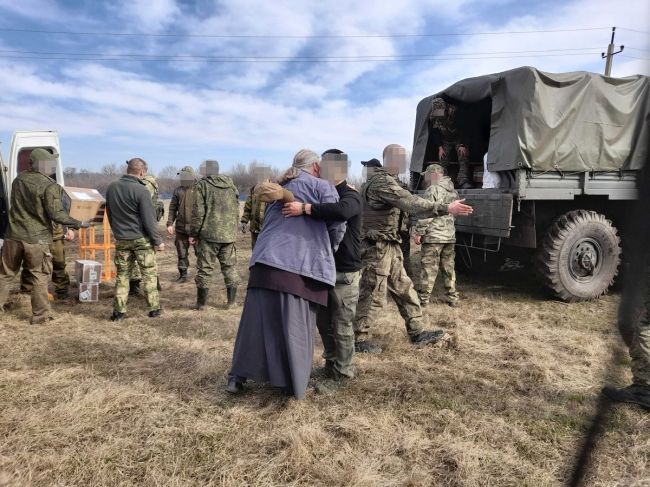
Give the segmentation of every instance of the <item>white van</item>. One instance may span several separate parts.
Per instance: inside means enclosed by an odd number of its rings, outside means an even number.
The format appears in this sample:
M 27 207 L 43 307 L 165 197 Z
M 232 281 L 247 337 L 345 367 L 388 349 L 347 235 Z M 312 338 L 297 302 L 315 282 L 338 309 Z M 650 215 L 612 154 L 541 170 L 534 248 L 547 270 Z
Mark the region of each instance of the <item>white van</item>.
M 12 138 L 8 159 L 4 160 L 0 149 L 0 171 L 1 175 L 0 182 L 1 187 L 0 198 L 0 239 L 4 239 L 5 232 L 8 222 L 8 211 L 11 198 L 11 187 L 14 180 L 19 173 L 29 168 L 31 151 L 40 147 L 61 154 L 58 135 L 57 131 L 15 131 Z M 58 157 L 56 172 L 56 180 L 60 185 L 64 186 L 64 179 L 62 158 Z

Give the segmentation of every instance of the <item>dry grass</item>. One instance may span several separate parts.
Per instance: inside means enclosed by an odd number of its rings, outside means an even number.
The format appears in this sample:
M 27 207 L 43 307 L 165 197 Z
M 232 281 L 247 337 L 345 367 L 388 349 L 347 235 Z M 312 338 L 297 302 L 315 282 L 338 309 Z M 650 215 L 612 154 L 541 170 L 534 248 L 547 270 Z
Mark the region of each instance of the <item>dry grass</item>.
M 132 300 L 127 322 L 109 323 L 111 286 L 104 287 L 100 304 L 54 304 L 59 321 L 48 327 L 30 327 L 26 322 L 28 297 L 15 296 L 13 309 L 0 318 L 0 485 L 85 486 L 291 485 L 400 486 L 462 485 L 529 486 L 559 485 L 564 479 L 579 437 L 592 412 L 609 353 L 617 339 L 612 327 L 617 301 L 615 297 L 570 306 L 545 300 L 534 284 L 513 273 L 480 279 L 459 276 L 464 298 L 460 309 L 434 304 L 428 309 L 431 326 L 441 326 L 459 335 L 457 350 L 413 349 L 406 341 L 404 328 L 392 303 L 374 327 L 385 354 L 357 357 L 358 379 L 334 396 L 320 396 L 310 392 L 306 401 L 288 400 L 265 388 L 253 387 L 236 399 L 222 391 L 241 308 L 229 311 L 219 308 L 226 296 L 222 281 L 213 289 L 211 310 L 200 313 L 188 309 L 196 297 L 193 283 L 175 285 L 175 256 L 172 248 L 161 258 L 164 316 L 158 321 L 146 320 L 142 299 Z M 590 485 L 650 485 L 650 417 L 635 408 L 619 407 L 608 424 L 591 472 Z M 250 241 L 244 236 L 239 246 L 240 269 L 244 277 Z M 627 360 L 619 359 L 620 381 L 627 380 Z

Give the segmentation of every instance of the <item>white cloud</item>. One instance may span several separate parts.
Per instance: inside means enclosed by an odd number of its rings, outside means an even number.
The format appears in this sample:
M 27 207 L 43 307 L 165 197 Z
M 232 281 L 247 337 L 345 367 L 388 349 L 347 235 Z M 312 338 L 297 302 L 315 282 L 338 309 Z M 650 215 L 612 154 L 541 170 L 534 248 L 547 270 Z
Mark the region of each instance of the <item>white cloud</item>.
M 180 9 L 174 0 L 121 0 L 111 9 L 119 13 L 120 17 L 126 20 L 130 26 L 144 32 L 158 32 L 179 18 L 181 13 Z
M 231 149 L 250 152 L 250 160 L 266 153 L 280 154 L 283 161 L 299 147 L 325 148 L 334 145 L 346 149 L 355 160 L 378 154 L 389 141 L 410 147 L 417 101 L 460 79 L 531 64 L 548 71 L 602 68 L 597 49 L 592 59 L 575 56 L 502 59 L 461 59 L 402 64 L 385 62 L 309 64 L 299 71 L 290 63 L 180 64 L 174 73 L 180 81 L 170 81 L 168 67 L 136 64 L 121 68 L 92 63 L 71 63 L 55 70 L 28 63 L 0 63 L 0 97 L 6 117 L 0 117 L 0 130 L 39 127 L 54 127 L 63 135 L 100 140 L 117 140 L 139 151 L 153 145 L 171 150 L 183 146 Z M 183 12 L 174 1 L 125 2 L 121 14 L 141 31 L 158 31 L 167 27 L 201 34 L 281 34 L 310 36 L 316 34 L 418 33 L 425 31 L 425 18 L 434 13 L 450 23 L 463 21 L 462 31 L 557 29 L 598 26 L 612 24 L 644 30 L 650 2 L 629 0 L 613 11 L 605 0 L 574 0 L 538 16 L 526 15 L 501 23 L 487 24 L 484 4 L 479 11 L 473 2 L 434 1 L 313 3 L 295 1 L 275 2 L 243 1 L 219 3 L 217 14 L 199 18 Z M 230 40 L 209 38 L 181 38 L 171 45 L 166 39 L 146 41 L 145 46 L 151 53 L 168 52 L 239 56 L 257 54 L 292 57 L 301 54 L 337 56 L 399 54 L 414 48 L 411 41 L 392 38 L 342 39 Z M 433 52 L 448 54 L 606 46 L 608 31 L 584 31 L 573 33 L 451 37 L 447 48 Z M 617 56 L 614 65 L 615 76 L 649 71 L 647 62 Z M 381 92 L 349 93 L 362 76 L 395 80 L 392 84 L 376 83 Z M 641 36 L 620 30 L 617 42 L 648 49 Z M 125 51 L 129 43 L 117 40 L 100 48 Z M 35 6 L 40 0 L 28 0 Z

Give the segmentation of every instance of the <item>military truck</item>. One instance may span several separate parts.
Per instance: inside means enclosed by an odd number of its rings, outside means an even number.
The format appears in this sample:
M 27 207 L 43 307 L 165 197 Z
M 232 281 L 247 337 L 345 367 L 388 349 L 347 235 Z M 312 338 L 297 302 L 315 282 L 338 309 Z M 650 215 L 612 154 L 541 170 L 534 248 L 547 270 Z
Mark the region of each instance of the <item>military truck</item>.
M 8 158 L 5 162 L 0 149 L 0 239 L 4 239 L 5 232 L 8 222 L 8 210 L 11 197 L 11 186 L 16 176 L 29 167 L 31 151 L 36 148 L 41 147 L 60 154 L 58 133 L 54 131 L 15 131 L 12 137 Z M 64 184 L 63 165 L 59 156 L 56 171 L 56 180 L 62 185 Z
M 621 230 L 630 202 L 637 198 L 637 174 L 647 159 L 650 142 L 650 84 L 648 76 L 613 78 L 587 72 L 547 73 L 531 67 L 523 67 L 504 72 L 462 80 L 439 93 L 425 98 L 418 104 L 411 164 L 411 190 L 423 189 L 422 173 L 426 166 L 438 160 L 438 140 L 429 117 L 433 99 L 439 97 L 457 106 L 456 121 L 464 144 L 469 148 L 474 174 L 474 189 L 457 190 L 474 208 L 473 215 L 456 219 L 459 251 L 466 260 L 480 263 L 488 255 L 519 249 L 519 255 L 529 256 L 545 286 L 559 299 L 570 302 L 597 298 L 606 293 L 616 278 L 621 260 Z M 497 187 L 487 189 L 482 187 L 483 168 L 499 178 Z M 448 169 L 452 174 L 457 169 L 451 164 Z

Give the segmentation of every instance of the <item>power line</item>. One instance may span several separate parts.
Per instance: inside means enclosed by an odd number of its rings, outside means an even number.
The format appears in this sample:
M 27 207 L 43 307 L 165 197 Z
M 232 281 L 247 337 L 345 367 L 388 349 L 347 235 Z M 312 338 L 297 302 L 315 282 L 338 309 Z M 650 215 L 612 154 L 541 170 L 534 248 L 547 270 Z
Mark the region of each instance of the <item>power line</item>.
M 634 29 L 623 27 L 619 27 L 619 29 L 624 30 L 631 32 L 639 33 L 641 34 L 650 35 L 650 32 Z
M 329 56 L 278 56 L 240 55 L 236 56 L 218 55 L 197 55 L 187 54 L 159 55 L 135 53 L 107 53 L 89 52 L 85 53 L 75 52 L 35 51 L 0 49 L 0 53 L 17 54 L 68 56 L 80 56 L 87 57 L 87 56 L 115 58 L 141 58 L 161 60 L 190 58 L 199 60 L 208 59 L 228 60 L 232 59 L 239 60 L 255 60 L 259 59 L 286 60 L 294 59 L 299 60 L 341 60 L 350 59 L 354 60 L 361 59 L 406 58 L 466 56 L 488 55 L 554 53 L 558 52 L 599 50 L 601 47 L 585 47 L 581 48 L 574 48 L 531 50 L 505 51 L 473 52 L 444 53 L 434 54 L 423 53 L 419 54 L 397 54 L 375 55 Z M 593 54 L 591 51 L 578 54 Z
M 626 55 L 621 54 L 620 57 L 621 57 L 638 60 L 650 61 L 650 58 L 645 58 L 632 56 Z
M 591 31 L 609 29 L 609 27 L 586 27 L 588 28 L 531 30 L 509 31 L 462 32 L 454 33 L 404 34 L 348 34 L 344 35 L 330 34 L 298 35 L 279 35 L 241 34 L 237 35 L 209 34 L 165 33 L 140 33 L 118 32 L 78 31 L 61 31 L 34 29 L 0 28 L 0 32 L 29 33 L 60 35 L 101 36 L 128 37 L 174 37 L 197 38 L 252 39 L 315 39 L 322 38 L 326 39 L 347 38 L 415 38 L 491 35 L 510 35 L 540 33 L 555 33 L 568 32 Z
M 592 53 L 537 54 L 525 55 L 460 57 L 428 56 L 405 58 L 361 59 L 317 59 L 313 58 L 307 59 L 297 59 L 293 58 L 281 59 L 247 59 L 243 58 L 209 59 L 165 58 L 166 59 L 152 58 L 131 58 L 97 57 L 72 57 L 38 56 L 22 56 L 0 55 L 0 59 L 41 60 L 89 61 L 154 62 L 180 62 L 195 63 L 199 62 L 208 63 L 273 63 L 277 62 L 298 63 L 350 63 L 373 62 L 398 62 L 419 61 L 436 60 L 440 61 L 449 60 L 454 60 L 458 61 L 469 60 L 503 59 L 524 58 L 552 57 L 575 56 L 591 56 L 599 53 Z

